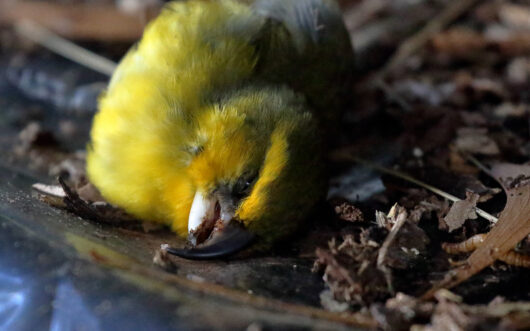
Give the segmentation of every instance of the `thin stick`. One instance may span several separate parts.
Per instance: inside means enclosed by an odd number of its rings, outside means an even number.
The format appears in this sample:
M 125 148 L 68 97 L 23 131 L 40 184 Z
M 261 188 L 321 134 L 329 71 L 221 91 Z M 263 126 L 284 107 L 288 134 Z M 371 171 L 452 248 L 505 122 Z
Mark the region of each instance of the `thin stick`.
M 73 43 L 40 26 L 33 22 L 23 20 L 15 24 L 15 28 L 17 33 L 50 50 L 68 59 L 107 76 L 111 76 L 117 66 L 115 62 L 96 54 Z
M 335 154 L 336 158 L 334 159 L 345 159 L 356 162 L 368 167 L 376 170 L 380 172 L 385 173 L 412 183 L 424 188 L 442 197 L 453 202 L 461 201 L 461 199 L 455 196 L 441 190 L 437 188 L 412 177 L 404 173 L 391 169 L 386 168 L 371 162 L 370 161 L 355 157 L 347 153 L 341 153 L 339 154 Z M 475 212 L 480 216 L 494 224 L 498 221 L 498 218 L 479 208 L 475 207 Z
M 481 170 L 488 175 L 496 180 L 498 179 L 496 177 L 491 174 L 491 170 L 488 168 L 472 155 L 464 152 L 459 152 L 463 154 L 466 159 L 472 163 Z

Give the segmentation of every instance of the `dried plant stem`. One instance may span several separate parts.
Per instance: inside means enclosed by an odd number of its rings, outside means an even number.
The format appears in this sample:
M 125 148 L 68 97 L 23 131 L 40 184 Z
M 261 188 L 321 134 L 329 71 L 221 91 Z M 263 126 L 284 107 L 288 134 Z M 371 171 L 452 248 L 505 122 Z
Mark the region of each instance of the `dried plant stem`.
M 488 168 L 483 164 L 476 158 L 472 155 L 464 152 L 459 152 L 462 153 L 467 160 L 474 164 L 474 165 L 485 173 L 489 175 L 496 180 L 498 180 L 491 173 L 490 169 Z
M 109 76 L 113 73 L 116 68 L 117 64 L 110 60 L 81 47 L 61 37 L 39 25 L 33 22 L 27 21 L 20 21 L 14 25 L 17 33 L 50 50 L 68 59 L 100 73 Z
M 430 185 L 399 171 L 387 168 L 381 166 L 366 160 L 353 156 L 348 153 L 341 153 L 336 155 L 338 159 L 345 159 L 359 163 L 383 173 L 385 173 L 412 183 L 424 188 L 444 198 L 453 202 L 461 201 L 462 199 L 441 190 L 435 187 Z M 478 215 L 491 222 L 495 224 L 498 220 L 498 218 L 479 208 L 475 207 L 475 211 Z

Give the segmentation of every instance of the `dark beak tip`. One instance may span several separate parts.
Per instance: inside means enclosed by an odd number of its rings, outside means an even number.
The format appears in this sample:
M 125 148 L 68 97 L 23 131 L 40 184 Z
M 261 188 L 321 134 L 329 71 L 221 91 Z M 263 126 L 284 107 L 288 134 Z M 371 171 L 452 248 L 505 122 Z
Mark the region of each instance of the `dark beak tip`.
M 179 249 L 166 246 L 162 248 L 170 254 L 183 258 L 191 260 L 203 260 L 218 259 L 231 256 L 249 246 L 256 238 L 256 236 L 240 226 L 234 225 L 228 225 L 222 230 L 222 234 L 212 243 L 208 245 L 186 249 Z

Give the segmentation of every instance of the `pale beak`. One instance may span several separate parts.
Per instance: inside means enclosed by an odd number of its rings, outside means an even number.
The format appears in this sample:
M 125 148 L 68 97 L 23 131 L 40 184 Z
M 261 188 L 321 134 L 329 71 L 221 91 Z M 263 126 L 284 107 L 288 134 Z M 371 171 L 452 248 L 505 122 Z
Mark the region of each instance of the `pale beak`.
M 197 230 L 201 224 L 205 221 L 212 220 L 215 216 L 215 207 L 217 202 L 215 198 L 207 198 L 199 191 L 197 191 L 194 197 L 190 211 L 189 215 L 188 224 L 188 233 L 191 233 Z

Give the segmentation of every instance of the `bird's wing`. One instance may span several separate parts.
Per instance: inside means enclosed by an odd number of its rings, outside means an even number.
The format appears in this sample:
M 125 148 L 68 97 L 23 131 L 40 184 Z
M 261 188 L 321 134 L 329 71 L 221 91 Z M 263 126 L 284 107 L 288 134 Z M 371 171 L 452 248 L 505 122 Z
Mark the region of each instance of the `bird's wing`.
M 256 13 L 269 19 L 269 24 L 265 24 L 257 46 L 259 54 L 258 70 L 262 71 L 263 76 L 272 81 L 285 82 L 298 91 L 303 93 L 323 121 L 335 121 L 338 117 L 346 94 L 350 91 L 349 84 L 353 75 L 353 50 L 349 35 L 342 19 L 342 14 L 335 0 L 257 0 L 252 5 Z
M 258 14 L 268 17 L 282 23 L 287 29 L 292 36 L 297 48 L 301 51 L 311 43 L 317 45 L 334 44 L 342 51 L 346 50 L 351 53 L 351 46 L 348 34 L 343 23 L 341 12 L 336 2 L 332 0 L 258 0 L 253 3 L 253 7 Z M 343 47 L 347 45 L 350 48 Z

